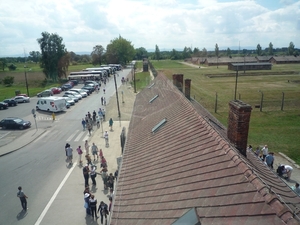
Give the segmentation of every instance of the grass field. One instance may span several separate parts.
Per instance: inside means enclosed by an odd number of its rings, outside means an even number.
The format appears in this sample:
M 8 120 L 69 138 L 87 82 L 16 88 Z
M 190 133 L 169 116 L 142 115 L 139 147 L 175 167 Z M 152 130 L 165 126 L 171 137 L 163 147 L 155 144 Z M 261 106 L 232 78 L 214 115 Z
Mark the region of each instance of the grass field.
M 251 116 L 248 142 L 255 148 L 262 145 L 268 144 L 270 151 L 279 152 L 283 152 L 300 164 L 300 151 L 299 147 L 300 143 L 299 135 L 300 131 L 300 77 L 299 73 L 300 69 L 300 64 L 292 64 L 290 65 L 274 65 L 271 71 L 250 71 L 257 73 L 257 76 L 247 76 L 248 70 L 244 75 L 243 71 L 239 71 L 237 87 L 237 99 L 239 98 L 246 103 L 250 104 L 253 108 Z M 191 97 L 193 97 L 205 107 L 222 123 L 227 127 L 228 109 L 228 102 L 234 99 L 235 87 L 235 71 L 227 71 L 227 66 L 211 67 L 192 67 L 184 64 L 178 61 L 151 61 L 157 71 L 163 71 L 166 76 L 171 80 L 173 74 L 184 74 L 184 79 L 191 78 Z M 233 76 L 228 76 L 209 78 L 208 74 L 227 74 L 231 72 Z M 260 105 L 262 93 L 264 98 L 262 112 L 253 106 Z M 284 73 L 286 71 L 295 71 L 297 74 L 281 75 L 280 72 Z M 281 112 L 281 104 L 283 92 L 284 92 L 284 110 Z M 280 73 L 277 75 L 263 75 L 272 71 Z M 215 114 L 215 109 L 216 93 L 217 95 L 217 111 Z

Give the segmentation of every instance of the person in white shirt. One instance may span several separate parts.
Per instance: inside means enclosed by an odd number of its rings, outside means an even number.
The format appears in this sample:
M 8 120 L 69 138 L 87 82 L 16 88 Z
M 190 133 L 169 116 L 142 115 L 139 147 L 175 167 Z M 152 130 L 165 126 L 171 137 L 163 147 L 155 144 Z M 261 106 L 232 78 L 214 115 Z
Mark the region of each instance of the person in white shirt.
M 262 149 L 263 157 L 263 162 L 268 154 L 268 147 L 266 144 Z
M 105 144 L 106 142 L 106 147 L 110 146 L 109 145 L 109 136 L 107 131 L 106 130 L 104 134 Z
M 287 174 L 287 179 L 289 180 L 291 176 L 293 169 L 292 167 L 288 165 L 284 165 L 284 169 L 283 173 L 286 174 Z

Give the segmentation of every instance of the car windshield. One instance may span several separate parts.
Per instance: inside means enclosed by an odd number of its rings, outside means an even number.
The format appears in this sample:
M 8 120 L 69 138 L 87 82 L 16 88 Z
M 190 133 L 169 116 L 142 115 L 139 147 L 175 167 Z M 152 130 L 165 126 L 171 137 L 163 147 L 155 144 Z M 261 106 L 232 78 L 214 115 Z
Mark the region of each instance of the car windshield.
M 22 121 L 22 119 L 17 119 L 19 118 L 13 120 L 17 123 L 23 122 Z

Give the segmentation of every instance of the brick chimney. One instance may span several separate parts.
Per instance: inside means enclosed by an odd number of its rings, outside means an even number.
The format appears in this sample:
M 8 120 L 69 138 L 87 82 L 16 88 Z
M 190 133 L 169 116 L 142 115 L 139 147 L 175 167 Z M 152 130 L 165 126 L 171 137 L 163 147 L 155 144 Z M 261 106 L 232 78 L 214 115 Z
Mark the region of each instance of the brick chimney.
M 173 74 L 173 85 L 175 85 L 182 93 L 183 91 L 183 74 Z
M 185 79 L 185 97 L 190 100 L 190 96 L 191 84 L 191 79 Z
M 239 100 L 234 100 L 229 102 L 229 113 L 228 124 L 227 135 L 231 143 L 245 156 L 246 156 L 246 152 L 248 135 L 250 119 L 252 108 L 251 106 Z

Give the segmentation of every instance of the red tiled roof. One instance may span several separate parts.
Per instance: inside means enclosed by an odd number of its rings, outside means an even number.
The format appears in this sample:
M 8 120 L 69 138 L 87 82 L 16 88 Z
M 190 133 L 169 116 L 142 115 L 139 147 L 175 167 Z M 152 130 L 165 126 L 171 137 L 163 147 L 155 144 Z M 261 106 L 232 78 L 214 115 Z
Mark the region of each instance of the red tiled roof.
M 268 224 L 298 224 L 287 207 L 279 201 L 275 194 L 270 191 L 249 165 L 247 160 L 234 149 L 229 144 L 194 108 L 186 98 L 163 75 L 158 75 L 153 86 L 145 89 L 137 95 L 130 124 L 115 196 L 111 224 L 115 225 L 130 224 L 157 225 L 171 224 L 192 208 L 195 208 L 202 224 L 245 224 L 249 225 Z M 155 132 L 151 129 L 158 124 L 164 117 L 168 121 Z M 152 103 L 148 102 L 156 95 L 160 95 Z

